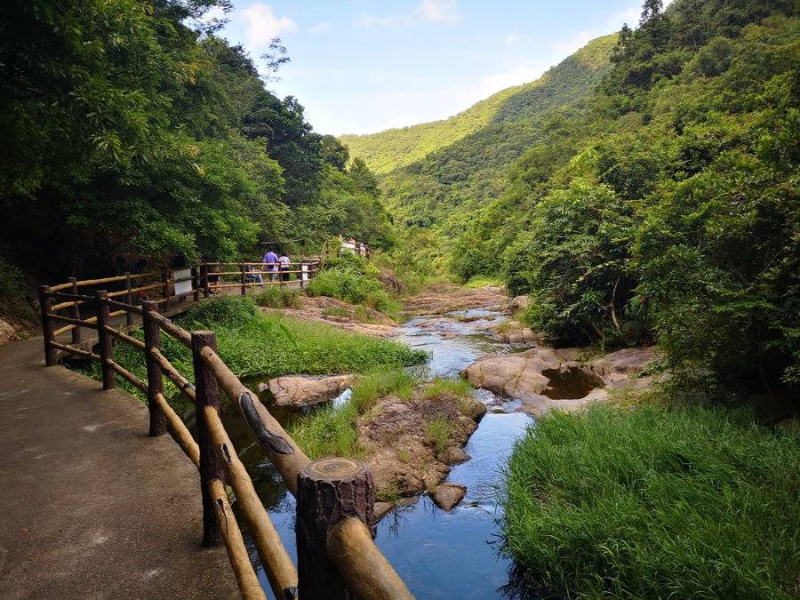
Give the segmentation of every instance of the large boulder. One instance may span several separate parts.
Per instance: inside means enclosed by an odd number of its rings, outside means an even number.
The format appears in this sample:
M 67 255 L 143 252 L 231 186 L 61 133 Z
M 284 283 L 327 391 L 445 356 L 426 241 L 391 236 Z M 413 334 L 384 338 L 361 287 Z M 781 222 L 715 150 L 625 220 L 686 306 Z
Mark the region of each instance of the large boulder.
M 353 384 L 353 375 L 340 375 L 327 377 L 297 376 L 286 376 L 273 379 L 269 381 L 268 388 L 274 398 L 276 406 L 307 406 L 327 401 L 336 397 Z
M 641 370 L 654 358 L 653 348 L 624 349 L 599 358 L 587 359 L 583 355 L 584 351 L 576 348 L 558 349 L 538 347 L 519 354 L 497 355 L 485 357 L 475 362 L 461 373 L 474 386 L 489 390 L 498 395 L 523 401 L 521 409 L 537 417 L 554 408 L 568 411 L 575 410 L 608 397 L 608 387 L 642 387 L 650 379 L 630 379 Z
M 450 483 L 443 483 L 437 487 L 433 494 L 433 500 L 439 507 L 446 511 L 452 510 L 466 495 L 466 486 L 460 484 Z

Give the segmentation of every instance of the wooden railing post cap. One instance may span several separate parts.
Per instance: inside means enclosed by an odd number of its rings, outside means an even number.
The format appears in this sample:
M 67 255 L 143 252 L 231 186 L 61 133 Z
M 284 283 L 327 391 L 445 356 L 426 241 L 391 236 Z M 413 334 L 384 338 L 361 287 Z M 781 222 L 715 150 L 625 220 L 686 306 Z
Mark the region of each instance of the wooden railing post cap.
M 305 465 L 301 471 L 299 476 L 318 481 L 344 481 L 353 479 L 363 477 L 368 473 L 368 468 L 366 464 L 361 461 L 355 459 L 335 457 L 327 457 L 314 460 Z
M 108 294 L 108 290 L 98 290 L 94 292 L 95 297 L 98 298 L 106 298 Z

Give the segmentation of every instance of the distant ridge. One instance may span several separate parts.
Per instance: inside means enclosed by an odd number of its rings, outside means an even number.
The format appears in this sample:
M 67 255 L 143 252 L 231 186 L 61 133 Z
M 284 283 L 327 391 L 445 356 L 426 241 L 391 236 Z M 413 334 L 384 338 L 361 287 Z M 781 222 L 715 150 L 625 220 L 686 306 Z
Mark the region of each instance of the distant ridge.
M 362 135 L 342 135 L 339 139 L 348 146 L 352 155 L 363 158 L 372 170 L 379 174 L 385 174 L 423 159 L 431 153 L 451 145 L 479 131 L 494 122 L 513 121 L 526 118 L 560 104 L 564 104 L 576 100 L 590 90 L 599 78 L 591 76 L 604 73 L 610 67 L 609 58 L 618 34 L 610 34 L 596 39 L 548 71 L 536 81 L 502 90 L 449 118 L 402 128 L 394 128 L 378 133 Z

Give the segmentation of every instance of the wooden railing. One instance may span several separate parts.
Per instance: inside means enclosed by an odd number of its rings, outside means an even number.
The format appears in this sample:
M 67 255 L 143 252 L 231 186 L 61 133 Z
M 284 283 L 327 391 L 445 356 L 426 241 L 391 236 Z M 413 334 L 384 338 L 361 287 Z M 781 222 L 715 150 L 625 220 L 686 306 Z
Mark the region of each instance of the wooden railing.
M 168 299 L 142 301 L 141 306 L 113 299 L 124 294 L 99 290 L 90 295 L 75 293 L 85 286 L 125 281 L 126 299 L 131 299 L 133 275 L 122 280 L 117 277 L 40 287 L 40 295 L 46 365 L 55 365 L 59 351 L 101 363 L 103 389 L 114 389 L 117 375 L 146 395 L 149 413 L 149 435 L 158 436 L 168 431 L 199 470 L 203 505 L 203 543 L 209 546 L 224 543 L 243 598 L 265 599 L 224 486 L 229 484 L 276 598 L 324 598 L 407 599 L 413 596 L 374 543 L 374 491 L 371 476 L 364 463 L 348 459 L 329 458 L 311 461 L 250 389 L 246 387 L 217 354 L 215 333 L 211 331 L 188 332 L 159 312 L 159 304 L 169 305 Z M 228 435 L 219 414 L 220 387 L 234 405 L 297 501 L 296 531 L 299 569 L 295 568 Z M 197 441 L 164 396 L 163 377 L 173 383 L 196 407 Z M 184 377 L 162 352 L 161 333 L 169 335 L 192 351 L 194 384 Z M 143 353 L 147 372 L 146 382 L 114 361 L 114 341 L 125 343 Z M 98 332 L 97 353 L 92 346 L 77 347 L 81 327 Z M 144 341 L 130 334 L 130 326 L 140 316 Z M 72 343 L 56 342 L 56 334 L 72 330 Z M 80 307 L 94 311 L 94 317 L 81 318 Z M 194 280 L 202 285 L 204 273 L 198 271 Z M 118 327 L 113 326 L 114 317 L 123 317 Z M 58 314 L 58 310 L 69 310 L 69 316 Z M 54 323 L 67 324 L 57 330 Z

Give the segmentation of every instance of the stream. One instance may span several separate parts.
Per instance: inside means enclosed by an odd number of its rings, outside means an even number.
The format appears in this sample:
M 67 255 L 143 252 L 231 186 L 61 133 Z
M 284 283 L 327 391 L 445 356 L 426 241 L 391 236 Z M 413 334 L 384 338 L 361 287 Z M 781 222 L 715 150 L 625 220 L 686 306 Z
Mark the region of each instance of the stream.
M 534 421 L 527 414 L 516 412 L 519 402 L 503 400 L 484 390 L 477 390 L 475 394 L 489 409 L 465 447 L 470 460 L 454 467 L 446 480 L 466 485 L 468 489 L 465 499 L 449 513 L 439 509 L 428 496 L 422 496 L 411 505 L 398 507 L 379 522 L 376 543 L 415 596 L 419 598 L 487 599 L 507 597 L 512 562 L 499 554 L 499 530 L 500 508 L 496 505 L 497 487 L 501 481 L 501 472 L 515 442 Z M 460 370 L 487 353 L 514 352 L 513 346 L 494 341 L 482 333 L 490 322 L 505 318 L 501 314 L 481 309 L 449 313 L 448 318 L 417 317 L 405 324 L 397 340 L 430 353 L 431 358 L 424 368 L 423 377 L 457 377 Z M 295 500 L 285 487 L 279 475 L 255 444 L 245 426 L 230 405 L 222 409 L 225 425 L 290 556 L 296 561 L 294 524 Z M 269 597 L 273 598 L 265 574 L 259 569 L 258 576 Z M 283 422 L 298 417 L 294 414 L 276 411 L 275 417 Z M 257 558 L 255 548 L 243 530 L 251 556 Z

